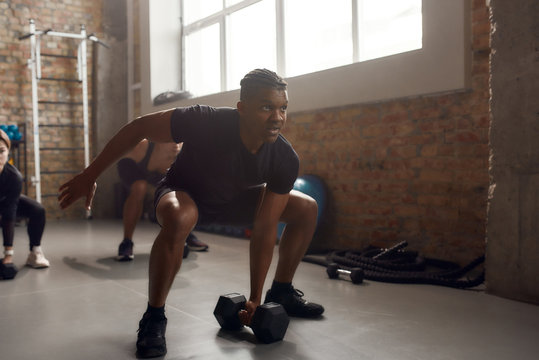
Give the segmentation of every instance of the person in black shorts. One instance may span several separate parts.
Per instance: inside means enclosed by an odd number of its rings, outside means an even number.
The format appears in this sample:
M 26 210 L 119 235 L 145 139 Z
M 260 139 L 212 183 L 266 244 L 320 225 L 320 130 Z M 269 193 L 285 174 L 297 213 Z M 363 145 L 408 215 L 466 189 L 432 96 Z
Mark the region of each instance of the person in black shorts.
M 30 252 L 27 258 L 26 265 L 35 268 L 45 268 L 51 265 L 44 255 L 41 246 L 41 241 L 46 221 L 45 210 L 42 205 L 30 198 L 21 194 L 23 180 L 22 176 L 15 166 L 11 165 L 8 161 L 11 142 L 8 136 L 4 131 L 0 130 L 0 224 L 2 228 L 4 252 L 4 258 L 0 260 L 0 278 L 5 279 L 12 279 L 17 274 L 17 269 L 13 263 L 14 249 L 13 251 L 14 229 L 17 218 L 28 218 L 27 232 L 29 236 L 30 244 Z
M 151 250 L 149 269 L 149 296 L 147 309 L 140 322 L 137 343 L 137 357 L 161 356 L 166 353 L 165 331 L 167 320 L 164 314 L 165 302 L 174 278 L 182 263 L 181 251 L 186 238 L 196 224 L 220 222 L 230 224 L 253 224 L 250 246 L 250 294 L 244 310 L 239 313 L 243 324 L 249 324 L 256 308 L 263 301 L 281 303 L 289 315 L 310 318 L 319 317 L 324 311 L 323 306 L 305 300 L 302 292 L 291 286 L 294 274 L 310 243 L 316 227 L 317 205 L 314 199 L 292 188 L 298 175 L 299 159 L 289 142 L 280 134 L 286 123 L 288 101 L 287 83 L 274 72 L 264 69 L 256 69 L 247 74 L 241 81 L 240 100 L 235 108 L 217 108 L 199 105 L 173 109 L 142 116 L 122 128 L 109 142 L 89 167 L 59 188 L 59 201 L 61 208 L 65 208 L 81 197 L 86 197 L 86 206 L 90 208 L 98 176 L 118 158 L 144 138 L 157 142 L 183 142 L 183 148 L 176 160 L 156 189 L 155 199 L 156 215 L 161 228 Z M 277 227 L 279 220 L 287 224 L 280 240 L 278 263 L 271 288 L 263 299 L 262 289 L 271 262 L 277 235 Z
M 119 246 L 116 260 L 121 261 L 129 261 L 135 258 L 133 251 L 134 244 L 132 240 L 136 225 L 142 214 L 148 185 L 156 186 L 163 177 L 170 166 L 174 161 L 181 148 L 181 145 L 173 142 L 167 143 L 155 143 L 148 140 L 144 139 L 126 156 L 117 163 L 117 169 L 122 184 L 127 191 L 128 195 L 123 205 L 122 220 L 123 218 L 123 239 Z M 184 258 L 189 250 L 198 251 L 207 251 L 208 245 L 201 241 L 191 232 L 186 241 L 186 245 L 188 248 L 184 253 Z

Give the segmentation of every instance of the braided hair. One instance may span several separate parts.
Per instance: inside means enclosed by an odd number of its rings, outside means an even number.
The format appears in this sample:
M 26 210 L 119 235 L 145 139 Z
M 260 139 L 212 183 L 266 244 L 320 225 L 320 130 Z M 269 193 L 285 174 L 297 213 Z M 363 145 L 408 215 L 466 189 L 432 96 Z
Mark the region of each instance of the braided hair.
M 288 84 L 284 79 L 274 72 L 270 70 L 266 69 L 255 69 L 246 74 L 240 83 L 241 88 L 240 91 L 240 100 L 243 101 L 247 98 L 255 93 L 258 89 L 263 88 L 272 88 L 280 90 L 286 90 Z

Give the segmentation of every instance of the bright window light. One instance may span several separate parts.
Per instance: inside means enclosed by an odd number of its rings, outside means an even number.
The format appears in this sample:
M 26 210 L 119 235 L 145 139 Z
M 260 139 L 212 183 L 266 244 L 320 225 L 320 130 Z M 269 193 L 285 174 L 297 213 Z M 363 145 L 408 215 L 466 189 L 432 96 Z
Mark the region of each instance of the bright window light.
M 351 0 L 328 1 L 324 0 L 289 0 L 284 2 L 285 8 L 284 16 L 286 67 L 286 76 L 290 77 L 348 64 L 353 63 L 352 16 L 352 10 Z
M 194 96 L 198 96 L 220 92 L 221 88 L 219 80 L 220 78 L 220 38 L 219 23 L 214 25 L 204 28 L 185 37 L 185 83 L 186 89 Z
M 422 16 L 422 0 L 203 0 L 181 0 L 183 12 L 183 80 L 184 90 L 191 92 L 195 97 L 238 88 L 240 79 L 249 71 L 255 68 L 268 68 L 288 78 L 307 74 L 422 48 L 423 21 Z
M 359 60 L 363 61 L 422 48 L 422 23 L 421 0 L 364 0 L 359 2 L 359 19 L 358 23 L 359 35 Z
M 244 0 L 225 0 L 225 6 L 231 6 L 236 4 Z
M 228 21 L 227 54 L 227 90 L 239 88 L 239 83 L 245 74 L 255 68 L 261 68 L 276 69 L 276 44 L 275 29 L 276 25 L 275 21 L 274 0 L 265 0 L 233 13 L 229 17 Z
M 221 10 L 222 9 L 223 1 L 221 0 L 183 0 L 183 21 L 185 25 L 187 25 L 193 22 L 204 18 L 208 16 Z

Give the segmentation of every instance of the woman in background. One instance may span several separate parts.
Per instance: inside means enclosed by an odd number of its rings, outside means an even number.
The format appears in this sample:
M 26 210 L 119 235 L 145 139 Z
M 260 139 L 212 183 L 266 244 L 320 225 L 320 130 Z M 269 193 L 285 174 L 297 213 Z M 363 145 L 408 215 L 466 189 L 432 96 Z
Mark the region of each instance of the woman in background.
M 49 262 L 44 256 L 41 246 L 41 241 L 46 221 L 45 210 L 42 205 L 30 198 L 21 194 L 22 186 L 22 176 L 16 168 L 8 162 L 11 143 L 9 137 L 4 131 L 0 130 L 0 224 L 2 228 L 4 251 L 4 257 L 0 262 L 0 278 L 5 279 L 11 279 L 15 277 L 17 269 L 13 263 L 13 257 L 14 253 L 13 246 L 15 221 L 18 217 L 27 218 L 28 222 L 27 230 L 29 237 L 29 244 L 30 252 L 27 258 L 26 265 L 35 268 L 45 268 L 50 266 Z

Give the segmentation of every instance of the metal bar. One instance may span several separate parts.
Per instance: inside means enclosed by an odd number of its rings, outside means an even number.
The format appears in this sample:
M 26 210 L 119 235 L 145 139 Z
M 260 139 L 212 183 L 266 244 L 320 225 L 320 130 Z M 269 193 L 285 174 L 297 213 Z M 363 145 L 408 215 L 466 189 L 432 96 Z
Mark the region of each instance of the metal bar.
M 82 81 L 78 79 L 73 79 L 59 78 L 41 77 L 37 77 L 40 79 L 38 80 L 56 81 L 73 82 L 81 83 L 80 82 Z
M 81 50 L 82 69 L 81 73 L 82 77 L 83 107 L 83 114 L 84 136 L 85 162 L 85 168 L 89 166 L 90 162 L 89 143 L 89 118 L 88 99 L 87 76 L 87 49 L 86 30 L 83 24 L 81 27 L 81 37 L 82 39 L 80 44 Z
M 89 166 L 90 161 L 89 144 L 89 127 L 88 123 L 89 119 L 88 108 L 88 100 L 87 77 L 87 39 L 85 25 L 81 25 L 81 36 L 82 40 L 79 46 L 81 50 L 81 63 L 82 67 L 81 71 L 82 81 L 83 103 L 83 112 L 84 134 L 84 144 L 85 168 Z M 89 219 L 92 217 L 91 211 L 88 207 L 86 210 L 86 218 Z
M 81 128 L 84 126 L 81 124 L 41 124 L 38 126 L 46 128 L 47 127 L 64 127 L 77 128 Z
M 64 58 L 75 59 L 77 59 L 77 56 L 71 55 L 58 55 L 54 54 L 42 53 L 41 56 L 44 57 Z
M 51 101 L 41 100 L 37 102 L 40 104 L 50 104 L 67 105 L 81 105 L 84 103 L 80 102 L 76 102 L 58 101 Z
M 32 81 L 32 98 L 33 118 L 32 116 L 33 130 L 34 156 L 35 175 L 31 182 L 35 185 L 36 196 L 36 201 L 41 203 L 41 190 L 40 167 L 39 138 L 39 132 L 38 101 L 38 88 L 37 84 L 38 80 L 37 74 L 36 51 L 36 35 L 32 35 L 30 38 L 31 42 L 31 57 L 30 62 Z M 35 34 L 35 24 L 32 18 L 30 21 L 30 33 Z
M 40 48 L 41 40 L 39 36 L 37 36 L 36 39 L 36 44 L 35 51 L 37 70 L 37 78 L 40 79 L 42 75 L 41 68 Z
M 55 36 L 69 38 L 84 40 L 86 39 L 86 33 L 82 34 L 83 33 L 79 34 L 67 33 L 53 31 L 49 31 L 47 32 L 42 35 Z
M 42 147 L 41 146 L 40 151 L 74 151 L 85 150 L 85 148 L 83 147 Z

